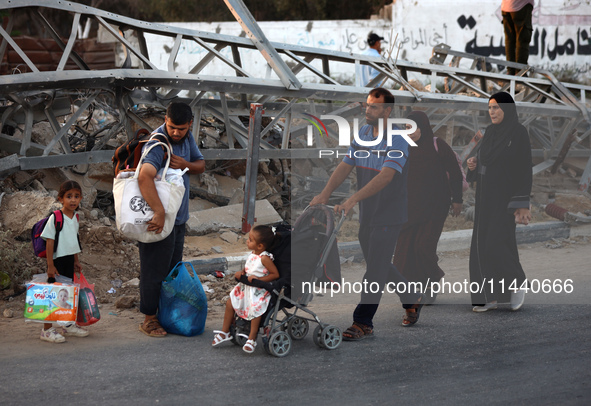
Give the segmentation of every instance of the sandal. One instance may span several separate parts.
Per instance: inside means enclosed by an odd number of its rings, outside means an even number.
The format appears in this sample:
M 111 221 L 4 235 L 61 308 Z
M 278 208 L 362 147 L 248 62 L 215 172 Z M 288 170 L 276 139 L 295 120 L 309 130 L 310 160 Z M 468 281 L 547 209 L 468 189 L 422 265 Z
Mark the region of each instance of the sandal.
M 343 340 L 348 341 L 356 341 L 372 337 L 374 336 L 373 329 L 366 325 L 360 323 L 354 322 L 353 325 L 343 332 L 342 336 Z
M 214 337 L 214 341 L 213 341 L 211 346 L 216 347 L 223 343 L 232 339 L 230 332 L 225 332 L 218 330 L 216 330 L 212 331 L 216 334 Z
M 407 327 L 411 326 L 417 323 L 419 318 L 421 309 L 424 305 L 425 300 L 425 296 L 422 294 L 418 301 L 409 309 L 405 309 L 407 314 L 403 317 L 402 326 Z
M 154 337 L 159 338 L 163 337 L 167 335 L 167 333 L 161 325 L 157 319 L 152 319 L 139 325 L 139 330 L 143 333 L 150 337 Z
M 255 341 L 251 339 L 247 340 L 243 347 L 243 351 L 250 354 L 254 352 L 257 345 L 256 341 Z

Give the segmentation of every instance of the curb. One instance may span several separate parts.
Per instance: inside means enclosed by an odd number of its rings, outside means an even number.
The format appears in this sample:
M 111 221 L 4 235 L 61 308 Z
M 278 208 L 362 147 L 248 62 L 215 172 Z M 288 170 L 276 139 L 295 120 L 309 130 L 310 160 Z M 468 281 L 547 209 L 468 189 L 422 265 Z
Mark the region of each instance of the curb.
M 550 222 L 535 223 L 527 226 L 518 225 L 516 229 L 517 244 L 527 244 L 546 241 L 556 238 L 572 238 L 582 236 L 591 236 L 591 224 L 572 226 L 560 221 L 548 221 Z M 197 259 L 189 261 L 195 268 L 198 274 L 206 274 L 213 270 L 219 270 L 229 273 L 241 271 L 248 256 L 246 252 L 244 255 L 232 256 L 225 256 L 206 259 Z M 472 230 L 457 230 L 455 231 L 443 232 L 440 238 L 437 251 L 442 252 L 456 251 L 470 248 L 472 234 Z M 340 257 L 348 258 L 353 257 L 355 262 L 364 260 L 359 241 L 338 243 Z

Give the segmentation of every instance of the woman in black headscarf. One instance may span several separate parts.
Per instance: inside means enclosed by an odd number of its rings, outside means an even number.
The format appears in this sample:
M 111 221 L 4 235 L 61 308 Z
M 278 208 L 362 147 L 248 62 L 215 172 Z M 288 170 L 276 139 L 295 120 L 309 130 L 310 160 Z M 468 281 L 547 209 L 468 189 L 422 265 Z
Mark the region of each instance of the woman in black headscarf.
M 462 188 L 463 176 L 454 153 L 450 146 L 442 139 L 434 137 L 428 117 L 424 112 L 414 111 L 407 117 L 417 123 L 417 130 L 410 136 L 418 146 L 409 148 L 409 157 L 406 164 L 408 169 L 407 191 L 408 195 L 408 220 L 401 231 L 396 247 L 394 258 L 394 264 L 409 281 L 421 283 L 426 295 L 426 304 L 432 303 L 435 298 L 428 288 L 432 282 L 438 282 L 445 274 L 438 265 L 437 246 L 447 216 L 452 206 L 452 215 L 458 216 L 462 209 Z
M 525 127 L 519 123 L 514 99 L 507 93 L 501 92 L 491 96 L 489 103 L 489 113 L 492 123 L 486 130 L 478 155 L 468 159 L 468 181 L 477 181 L 474 225 L 469 264 L 471 281 L 479 284 L 478 293 L 472 293 L 473 312 L 482 312 L 497 308 L 497 303 L 511 302 L 511 310 L 517 310 L 522 306 L 524 299 L 524 290 L 518 290 L 521 286 L 525 288 L 526 278 L 519 260 L 515 232 L 516 224 L 528 224 L 531 219 L 529 198 L 532 184 L 532 169 L 531 148 L 528 133 Z

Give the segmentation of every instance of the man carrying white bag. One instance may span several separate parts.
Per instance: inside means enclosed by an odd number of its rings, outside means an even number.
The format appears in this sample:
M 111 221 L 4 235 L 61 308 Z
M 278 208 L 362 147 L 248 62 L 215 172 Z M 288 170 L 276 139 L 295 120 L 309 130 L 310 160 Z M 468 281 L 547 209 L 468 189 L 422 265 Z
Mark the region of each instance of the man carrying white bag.
M 193 115 L 190 107 L 183 103 L 172 103 L 168 106 L 164 124 L 154 131 L 167 137 L 173 151 L 165 160 L 165 152 L 167 145 L 157 141 L 149 141 L 144 148 L 140 165 L 138 167 L 137 181 L 141 195 L 154 214 L 146 224 L 145 238 L 137 238 L 140 256 L 140 312 L 146 316 L 139 330 L 151 337 L 164 337 L 166 333 L 157 320 L 161 283 L 178 262 L 182 261 L 185 232 L 185 224 L 189 217 L 189 174 L 198 174 L 204 171 L 205 163 L 190 130 L 193 122 Z M 182 200 L 169 235 L 159 241 L 149 242 L 153 236 L 161 237 L 162 232 L 166 233 L 170 220 L 166 216 L 171 204 L 170 198 L 160 197 L 157 184 L 163 182 L 169 184 L 164 186 L 172 191 L 171 185 L 165 179 L 169 161 L 172 170 L 185 171 L 182 176 L 184 187 Z M 133 202 L 127 201 L 138 210 L 146 205 L 139 198 Z M 164 169 L 161 181 L 155 179 L 161 169 Z M 116 210 L 123 211 L 121 206 L 118 207 L 116 200 Z M 114 195 L 118 191 L 114 185 Z
M 182 203 L 185 191 L 182 175 L 189 169 L 169 169 L 171 152 L 168 143 L 159 142 L 151 142 L 143 151 L 136 170 L 131 172 L 120 172 L 114 180 L 113 191 L 115 202 L 117 228 L 127 237 L 145 243 L 157 242 L 166 238 L 172 231 L 175 225 L 177 213 Z M 165 167 L 159 172 L 154 180 L 154 184 L 161 204 L 165 213 L 165 220 L 163 229 L 160 233 L 152 232 L 147 232 L 150 223 L 154 216 L 154 212 L 142 195 L 139 184 L 139 175 L 145 158 L 153 148 L 164 148 L 167 156 Z

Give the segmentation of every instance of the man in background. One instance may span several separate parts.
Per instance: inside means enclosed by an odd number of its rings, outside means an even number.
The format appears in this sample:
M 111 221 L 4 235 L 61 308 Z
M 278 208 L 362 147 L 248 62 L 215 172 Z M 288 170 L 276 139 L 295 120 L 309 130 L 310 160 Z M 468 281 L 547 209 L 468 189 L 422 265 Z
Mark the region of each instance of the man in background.
M 377 76 L 379 72 L 375 69 L 367 65 L 363 65 L 359 64 L 356 68 L 356 85 L 360 87 L 364 87 L 373 79 Z M 382 40 L 385 44 L 386 42 L 383 37 L 381 37 L 374 33 L 370 32 L 367 39 L 368 49 L 363 52 L 363 55 L 366 55 L 380 57 L 381 55 L 381 48 Z
M 515 62 L 523 64 L 527 64 L 529 55 L 529 46 L 533 31 L 532 24 L 532 13 L 534 5 L 534 0 L 502 0 L 501 8 L 505 35 L 506 61 L 511 62 Z M 514 76 L 518 71 L 516 68 L 507 67 L 507 73 Z

